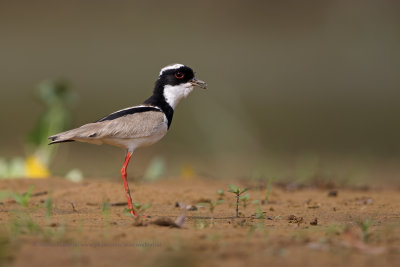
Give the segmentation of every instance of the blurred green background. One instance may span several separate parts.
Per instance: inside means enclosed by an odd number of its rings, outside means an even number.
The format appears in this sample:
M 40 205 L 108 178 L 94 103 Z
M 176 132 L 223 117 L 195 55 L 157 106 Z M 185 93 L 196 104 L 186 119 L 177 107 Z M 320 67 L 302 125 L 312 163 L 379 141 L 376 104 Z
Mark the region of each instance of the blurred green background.
M 223 178 L 272 177 L 279 179 L 298 179 L 323 178 L 341 181 L 398 181 L 400 174 L 400 104 L 400 1 L 136 1 L 1 1 L 0 6 L 0 91 L 0 119 L 1 123 L 0 156 L 8 158 L 24 154 L 26 135 L 43 109 L 34 96 L 38 84 L 47 79 L 63 79 L 80 98 L 72 110 L 72 127 L 94 121 L 113 111 L 140 103 L 150 95 L 160 68 L 168 64 L 179 62 L 192 67 L 197 73 L 197 77 L 209 83 L 209 91 L 196 90 L 178 106 L 169 133 L 159 144 L 137 151 L 130 170 L 136 178 L 143 175 L 152 159 L 159 156 L 165 160 L 167 176 L 178 176 L 187 171 L 203 176 Z M 55 175 L 62 175 L 73 167 L 82 170 L 86 177 L 118 177 L 124 154 L 119 148 L 73 143 L 61 144 L 51 169 Z

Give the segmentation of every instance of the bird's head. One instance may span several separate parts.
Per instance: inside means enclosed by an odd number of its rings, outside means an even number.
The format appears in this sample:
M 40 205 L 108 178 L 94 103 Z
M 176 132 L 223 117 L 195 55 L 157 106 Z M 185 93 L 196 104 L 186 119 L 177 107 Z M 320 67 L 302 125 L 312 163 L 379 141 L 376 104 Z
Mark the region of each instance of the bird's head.
M 171 64 L 161 69 L 158 79 L 156 83 L 156 87 L 158 90 L 162 90 L 163 95 L 168 104 L 174 109 L 178 103 L 183 97 L 187 97 L 194 87 L 195 86 L 205 89 L 207 88 L 207 84 L 204 82 L 195 78 L 195 75 L 193 71 L 190 67 L 180 64 Z

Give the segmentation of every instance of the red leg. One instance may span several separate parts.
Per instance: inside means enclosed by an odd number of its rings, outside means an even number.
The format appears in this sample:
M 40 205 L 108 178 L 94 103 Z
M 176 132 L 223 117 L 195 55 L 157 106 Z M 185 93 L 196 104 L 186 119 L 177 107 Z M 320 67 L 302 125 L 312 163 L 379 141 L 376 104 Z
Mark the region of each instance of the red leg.
M 133 209 L 132 200 L 130 193 L 130 191 L 127 180 L 127 170 L 126 172 L 132 153 L 133 152 L 127 152 L 124 164 L 121 170 L 121 174 L 123 181 L 126 195 L 128 203 L 129 210 L 133 217 L 137 217 L 137 215 Z

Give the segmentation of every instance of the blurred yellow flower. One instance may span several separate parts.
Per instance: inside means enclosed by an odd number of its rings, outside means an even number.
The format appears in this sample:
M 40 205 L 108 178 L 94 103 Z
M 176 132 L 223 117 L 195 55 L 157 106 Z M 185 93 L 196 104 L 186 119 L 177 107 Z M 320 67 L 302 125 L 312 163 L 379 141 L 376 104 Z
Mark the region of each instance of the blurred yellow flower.
M 25 174 L 27 178 L 46 178 L 50 176 L 50 172 L 45 165 L 41 162 L 39 158 L 35 156 L 30 156 L 26 158 L 25 163 Z
M 195 172 L 193 166 L 190 164 L 185 164 L 181 169 L 181 177 L 185 179 L 191 179 L 195 178 Z

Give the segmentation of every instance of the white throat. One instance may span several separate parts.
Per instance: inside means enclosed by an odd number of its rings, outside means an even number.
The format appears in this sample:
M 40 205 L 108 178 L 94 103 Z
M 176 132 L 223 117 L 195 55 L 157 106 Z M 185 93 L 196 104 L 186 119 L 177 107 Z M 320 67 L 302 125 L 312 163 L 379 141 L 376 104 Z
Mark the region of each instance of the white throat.
M 174 85 L 176 86 L 166 85 L 164 87 L 164 91 L 163 91 L 166 102 L 174 109 L 181 99 L 186 97 L 191 93 L 193 89 L 193 85 L 190 83 L 184 83 L 186 84 Z

